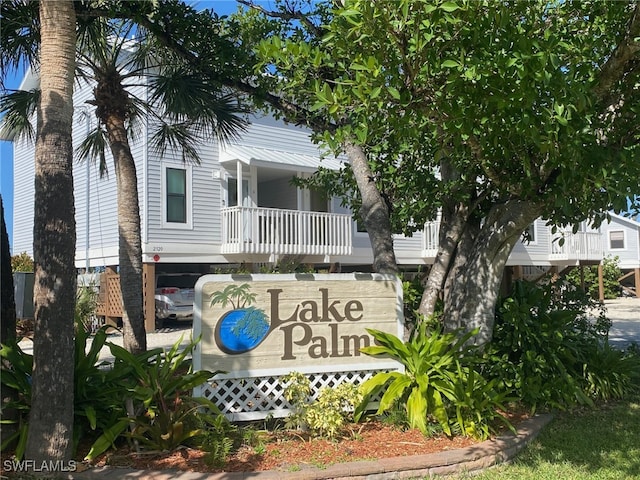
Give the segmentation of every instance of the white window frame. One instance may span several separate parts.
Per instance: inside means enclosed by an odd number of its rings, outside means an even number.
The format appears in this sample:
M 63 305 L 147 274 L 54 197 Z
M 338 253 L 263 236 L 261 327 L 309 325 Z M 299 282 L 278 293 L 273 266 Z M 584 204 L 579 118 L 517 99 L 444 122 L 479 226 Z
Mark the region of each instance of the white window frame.
M 521 244 L 522 242 L 525 246 L 530 245 L 537 245 L 538 243 L 538 234 L 537 221 L 534 221 L 528 226 L 526 230 L 532 232 L 532 239 L 528 241 L 526 240 L 525 239 L 524 232 L 521 239 Z
M 609 230 L 607 236 L 608 247 L 610 251 L 611 250 L 621 251 L 626 249 L 626 231 L 623 229 L 620 230 Z M 611 234 L 613 233 L 622 233 L 622 238 L 623 246 L 621 247 L 613 247 L 611 242 L 612 242 Z
M 173 163 L 162 163 L 161 172 L 161 191 L 162 227 L 168 229 L 193 230 L 192 207 L 192 201 L 193 197 L 192 192 L 192 166 L 188 165 Z M 176 222 L 169 222 L 167 219 L 167 190 L 166 186 L 167 176 L 167 169 L 177 169 L 185 171 L 186 189 L 186 196 L 185 200 L 186 206 L 186 223 Z

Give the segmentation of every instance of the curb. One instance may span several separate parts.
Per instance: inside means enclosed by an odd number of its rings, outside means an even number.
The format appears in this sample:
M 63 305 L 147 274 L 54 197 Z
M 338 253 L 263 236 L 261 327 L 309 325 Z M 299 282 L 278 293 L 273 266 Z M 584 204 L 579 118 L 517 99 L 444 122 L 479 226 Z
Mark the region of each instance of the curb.
M 171 470 L 155 471 L 144 471 L 115 467 L 102 467 L 72 474 L 68 480 L 263 480 L 406 480 L 415 478 L 452 475 L 456 473 L 477 472 L 498 464 L 508 462 L 530 442 L 553 418 L 551 414 L 541 414 L 521 422 L 515 435 L 511 433 L 500 436 L 469 447 L 431 454 L 388 458 L 371 461 L 358 461 L 331 465 L 324 469 L 311 468 L 293 472 L 278 471 L 202 473 Z

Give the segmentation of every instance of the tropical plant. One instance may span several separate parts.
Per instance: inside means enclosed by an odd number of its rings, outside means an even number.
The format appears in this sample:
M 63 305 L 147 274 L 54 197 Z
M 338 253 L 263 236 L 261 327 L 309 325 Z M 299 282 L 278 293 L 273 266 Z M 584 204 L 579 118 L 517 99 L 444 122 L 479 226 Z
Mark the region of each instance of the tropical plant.
M 166 352 L 156 349 L 134 355 L 118 345 L 107 342 L 106 326 L 96 332 L 88 349 L 87 344 L 90 334 L 82 328 L 77 331 L 75 341 L 74 390 L 74 450 L 83 438 L 96 438 L 86 459 L 93 459 L 108 449 L 120 439 L 129 438 L 152 449 L 170 450 L 184 444 L 197 445 L 210 452 L 212 458 L 228 453 L 233 430 L 214 404 L 206 399 L 193 396 L 192 389 L 212 377 L 216 372 L 191 370 L 189 357 L 196 343 L 192 341 L 180 352 L 181 338 Z M 3 408 L 13 408 L 19 413 L 14 434 L 2 439 L 2 451 L 12 447 L 18 460 L 24 457 L 31 408 L 33 356 L 22 351 L 17 343 L 13 341 L 3 345 L 0 354 L 3 364 L 0 381 L 18 393 L 17 400 L 4 404 Z M 112 366 L 99 359 L 100 352 L 106 344 L 117 359 Z M 6 426 L 10 421 L 2 420 Z
M 0 319 L 0 346 L 16 339 L 16 308 L 14 292 L 14 286 L 11 263 L 10 245 L 4 215 L 4 202 L 0 194 L 0 218 L 1 222 L 0 239 Z M 12 409 L 5 408 L 5 404 L 17 400 L 17 392 L 0 381 L 0 421 L 15 421 L 18 417 L 18 412 Z M 0 446 L 4 439 L 11 436 L 15 432 L 14 425 L 5 423 L 0 430 Z M 0 356 L 0 364 L 7 362 Z
M 371 329 L 366 329 L 374 338 L 377 345 L 362 348 L 362 352 L 368 355 L 386 355 L 400 362 L 404 366 L 404 371 L 379 372 L 362 385 L 363 401 L 356 407 L 355 420 L 360 419 L 369 408 L 369 402 L 383 391 L 376 414 L 380 414 L 402 405 L 406 410 L 408 423 L 411 428 L 417 428 L 426 435 L 430 430 L 430 421 L 435 420 L 436 424 L 449 436 L 456 432 L 480 437 L 486 436 L 491 429 L 490 422 L 496 418 L 502 418 L 497 409 L 504 409 L 505 395 L 496 391 L 497 382 L 488 382 L 472 368 L 477 358 L 474 348 L 466 346 L 474 332 L 461 335 L 457 332 L 442 333 L 438 330 L 428 333 L 426 323 L 421 323 L 409 341 L 403 342 L 393 334 Z
M 122 393 L 123 405 L 128 404 L 126 414 L 104 431 L 102 435 L 96 440 L 86 458 L 90 460 L 105 451 L 121 436 L 125 436 L 156 450 L 171 450 L 206 433 L 201 424 L 196 426 L 195 417 L 204 419 L 205 423 L 215 425 L 214 417 L 221 414 L 216 406 L 207 399 L 193 396 L 192 390 L 219 372 L 212 372 L 204 370 L 192 371 L 190 356 L 198 340 L 193 340 L 181 351 L 180 338 L 169 350 L 155 349 L 139 354 L 134 354 L 115 344 L 107 344 L 115 358 L 113 370 L 117 372 L 123 389 Z
M 614 348 L 607 343 L 594 343 L 584 353 L 582 367 L 583 387 L 587 395 L 594 399 L 606 401 L 627 398 L 640 390 L 640 355 L 630 351 L 625 351 Z
M 518 282 L 514 287 L 513 296 L 505 300 L 497 315 L 493 341 L 487 353 L 485 374 L 491 378 L 499 378 L 504 389 L 511 389 L 520 400 L 534 411 L 540 407 L 564 408 L 575 403 L 590 404 L 590 399 L 584 394 L 573 370 L 578 358 L 572 326 L 576 315 L 575 311 L 549 310 L 551 288 L 543 289 L 525 282 Z
M 497 313 L 496 330 L 484 363 L 484 374 L 489 378 L 498 379 L 503 389 L 511 389 L 514 395 L 534 411 L 540 408 L 555 408 L 564 409 L 576 405 L 592 405 L 594 400 L 604 400 L 621 397 L 634 390 L 638 377 L 638 357 L 630 353 L 614 350 L 608 343 L 608 329 L 612 322 L 601 316 L 595 321 L 589 317 L 591 310 L 586 310 L 593 300 L 577 301 L 575 291 L 557 288 L 552 285 L 541 286 L 526 282 L 517 282 L 511 297 L 506 299 Z
M 98 289 L 92 285 L 79 285 L 76 294 L 76 301 L 74 321 L 77 329 L 81 329 L 88 332 L 91 332 L 95 329 L 93 321 L 97 306 L 98 303 L 99 293 Z
M 91 342 L 91 347 L 87 348 L 89 333 L 83 329 L 77 330 L 74 345 L 74 405 L 73 442 L 74 450 L 78 445 L 79 441 L 95 431 L 102 431 L 117 422 L 125 415 L 123 381 L 128 376 L 128 370 L 104 368 L 107 363 L 99 360 L 99 354 L 107 339 L 106 326 L 97 331 Z M 3 345 L 0 355 L 3 360 L 0 381 L 18 392 L 17 398 L 12 402 L 5 404 L 3 408 L 13 408 L 19 412 L 16 433 L 2 442 L 2 451 L 15 444 L 15 455 L 20 460 L 24 455 L 27 436 L 27 427 L 31 410 L 33 356 L 23 351 L 18 344 L 14 341 Z
M 32 378 L 33 368 L 33 356 L 22 351 L 16 339 L 11 339 L 2 345 L 0 352 L 1 363 L 0 380 L 3 386 L 8 388 L 15 392 L 15 396 L 6 403 L 3 398 L 2 411 L 12 410 L 16 412 L 15 418 L 7 419 L 3 418 L 1 422 L 4 427 L 13 426 L 13 434 L 3 437 L 0 450 L 4 451 L 10 447 L 14 447 L 16 458 L 21 459 L 24 455 L 26 446 L 28 426 L 28 419 L 31 407 Z

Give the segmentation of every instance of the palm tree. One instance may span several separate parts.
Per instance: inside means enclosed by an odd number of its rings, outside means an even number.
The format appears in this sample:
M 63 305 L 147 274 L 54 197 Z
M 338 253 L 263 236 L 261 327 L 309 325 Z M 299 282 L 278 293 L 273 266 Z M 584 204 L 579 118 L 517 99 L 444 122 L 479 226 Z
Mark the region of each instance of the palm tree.
M 149 143 L 162 154 L 169 147 L 180 150 L 184 161 L 199 162 L 196 145 L 214 136 L 224 141 L 233 137 L 245 124 L 240 114 L 244 111 L 236 97 L 230 92 L 202 79 L 183 62 L 174 57 L 167 56 L 150 35 L 131 21 L 117 21 L 100 18 L 90 18 L 79 24 L 77 50 L 78 63 L 76 77 L 80 83 L 93 85 L 93 98 L 87 102 L 94 106 L 98 124 L 87 136 L 78 149 L 80 158 L 98 160 L 101 173 L 107 170 L 105 149 L 108 144 L 112 155 L 118 195 L 119 256 L 121 288 L 123 295 L 123 336 L 125 346 L 131 353 L 146 350 L 143 307 L 141 231 L 136 168 L 129 141 L 138 131 L 143 121 L 155 130 Z M 13 112 L 8 118 L 7 128 L 21 129 L 28 126 L 29 102 L 24 101 L 25 92 L 16 92 L 5 97 L 1 109 Z M 146 98 L 138 97 L 141 88 L 146 94 Z M 134 31 L 136 39 L 130 38 Z
M 34 297 L 35 301 L 34 362 L 30 419 L 25 456 L 37 465 L 50 460 L 70 461 L 72 455 L 73 401 L 74 382 L 73 355 L 73 320 L 76 286 L 76 273 L 74 265 L 76 232 L 75 225 L 72 166 L 73 158 L 72 134 L 75 27 L 76 21 L 73 1 L 41 0 L 39 5 L 41 30 L 40 61 L 41 94 L 38 109 L 35 167 L 34 249 L 35 275 Z

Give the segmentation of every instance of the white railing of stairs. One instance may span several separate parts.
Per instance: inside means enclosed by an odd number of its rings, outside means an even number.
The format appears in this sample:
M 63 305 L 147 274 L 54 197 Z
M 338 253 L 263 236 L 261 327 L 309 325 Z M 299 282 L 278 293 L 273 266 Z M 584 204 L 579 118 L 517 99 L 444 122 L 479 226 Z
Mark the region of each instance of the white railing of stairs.
M 223 230 L 222 253 L 228 254 L 307 255 L 350 255 L 352 250 L 352 220 L 350 215 L 257 207 L 230 207 L 222 209 Z

